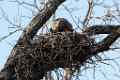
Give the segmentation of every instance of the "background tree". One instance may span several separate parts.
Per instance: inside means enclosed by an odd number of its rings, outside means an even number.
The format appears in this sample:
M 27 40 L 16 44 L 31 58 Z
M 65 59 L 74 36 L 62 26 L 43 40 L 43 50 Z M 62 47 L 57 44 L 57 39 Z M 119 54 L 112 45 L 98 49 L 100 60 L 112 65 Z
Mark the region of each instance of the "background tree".
M 18 13 L 20 13 L 20 7 L 23 7 L 31 11 L 31 15 L 29 16 L 25 16 L 18 14 L 17 18 L 14 19 L 14 22 L 9 19 L 6 14 L 4 10 L 5 9 L 1 7 L 1 20 L 4 19 L 11 25 L 9 28 L 15 29 L 8 35 L 3 37 L 1 37 L 0 41 L 2 41 L 6 38 L 18 31 L 21 31 L 22 33 L 14 47 L 5 65 L 1 71 L 0 74 L 1 79 L 7 80 L 10 79 L 21 79 L 19 80 L 26 79 L 42 79 L 45 75 L 47 80 L 48 78 L 52 79 L 56 77 L 55 76 L 54 72 L 56 73 L 57 77 L 57 79 L 63 79 L 63 73 L 61 68 L 65 68 L 71 66 L 72 66 L 73 70 L 73 76 L 72 74 L 73 79 L 77 79 L 82 77 L 80 76 L 84 70 L 85 72 L 89 70 L 93 72 L 93 78 L 97 78 L 95 76 L 96 71 L 99 72 L 100 70 L 101 74 L 103 74 L 106 79 L 108 79 L 107 76 L 108 76 L 105 72 L 101 70 L 101 63 L 105 65 L 108 65 L 112 67 L 113 70 L 115 66 L 115 69 L 119 70 L 119 65 L 117 62 L 119 59 L 119 54 L 116 54 L 115 51 L 119 50 L 119 41 L 116 45 L 116 42 L 120 40 L 118 40 L 120 34 L 119 33 L 120 26 L 119 25 L 119 1 L 113 0 L 107 1 L 109 0 L 90 0 L 86 1 L 86 5 L 84 6 L 81 9 L 81 5 L 76 6 L 82 2 L 78 0 L 73 1 L 69 0 L 70 2 L 66 0 L 34 0 L 32 3 L 28 1 L 29 2 L 14 0 L 16 1 L 9 1 L 12 3 L 16 3 L 19 5 L 18 8 Z M 71 23 L 73 24 L 73 28 L 75 29 L 74 33 L 57 33 L 53 34 L 49 33 L 49 31 L 48 27 L 50 27 L 51 19 L 50 17 L 55 13 L 56 17 L 58 18 L 61 14 L 61 12 L 65 12 L 62 10 L 66 10 L 64 16 L 67 13 L 71 16 L 65 18 L 72 19 Z M 30 22 L 27 26 L 28 27 L 23 28 L 21 24 L 22 20 L 19 20 L 22 18 L 28 18 Z M 119 77 L 118 73 L 114 73 L 114 76 Z M 111 53 L 111 55 L 108 55 L 107 51 Z M 85 6 L 88 5 L 87 9 Z M 49 72 L 49 74 L 46 73 Z M 71 4 L 74 3 L 73 5 Z M 60 6 L 59 8 L 57 7 Z M 96 11 L 99 10 L 101 11 Z

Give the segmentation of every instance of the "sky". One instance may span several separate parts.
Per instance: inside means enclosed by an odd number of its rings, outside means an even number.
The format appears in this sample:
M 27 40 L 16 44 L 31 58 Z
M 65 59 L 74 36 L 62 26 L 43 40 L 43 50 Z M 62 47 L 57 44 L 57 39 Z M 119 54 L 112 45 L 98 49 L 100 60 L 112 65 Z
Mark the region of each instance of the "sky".
M 35 8 L 27 6 L 23 4 L 22 6 L 17 4 L 16 2 L 10 2 L 13 0 L 3 0 L 5 1 L 0 1 L 0 39 L 4 36 L 8 35 L 11 32 L 18 29 L 18 27 L 14 28 L 10 28 L 13 27 L 10 23 L 3 18 L 3 15 L 5 12 L 6 17 L 12 22 L 22 26 L 23 30 L 31 20 L 33 18 L 33 14 L 32 14 L 31 10 L 34 10 L 35 13 L 37 10 Z M 79 21 L 78 23 L 78 19 L 83 20 L 88 7 L 87 2 L 87 0 L 78 0 L 74 1 L 72 0 L 68 0 L 60 6 L 56 12 L 56 18 L 65 18 L 71 22 L 74 27 L 73 28 L 75 29 L 78 24 L 80 28 L 76 30 L 79 32 L 82 27 L 82 25 Z M 94 76 L 94 72 L 93 68 L 91 69 L 86 70 L 82 72 L 82 75 L 84 76 L 80 76 L 80 79 L 83 80 L 118 80 L 120 79 L 120 69 L 114 61 L 104 61 L 107 63 L 112 65 L 108 65 L 98 62 L 97 65 L 98 63 L 95 73 L 95 79 Z M 9 56 L 11 51 L 18 39 L 22 31 L 19 31 L 15 33 L 1 41 L 0 42 L 0 69 L 2 69 L 6 61 Z M 101 16 L 105 14 L 106 10 L 101 7 L 96 6 L 94 9 L 94 13 L 92 13 L 96 16 Z M 104 53 L 107 55 L 105 56 L 114 58 L 120 56 L 119 51 L 120 53 L 120 50 L 116 50 L 118 51 L 109 51 Z M 101 24 L 102 22 L 103 21 L 96 19 L 92 19 L 94 20 L 91 20 L 89 25 Z M 64 6 L 63 5 L 67 6 L 72 12 L 72 14 L 71 14 L 67 11 L 66 11 Z M 113 4 L 112 0 L 105 0 L 107 2 L 105 3 L 111 5 Z M 23 0 L 29 3 L 33 4 L 33 0 Z M 96 37 L 97 40 L 99 40 L 106 36 L 100 35 L 102 37 Z M 51 19 L 50 21 L 49 19 L 48 26 L 50 28 Z M 117 61 L 120 66 L 120 59 L 117 59 Z M 95 66 L 91 65 L 89 66 L 93 67 Z M 21 2 L 22 2 L 22 0 L 18 0 Z M 105 72 L 102 74 L 102 71 Z M 106 74 L 107 76 L 104 75 L 104 73 Z M 4 13 L 3 12 L 2 10 L 4 10 Z M 103 56 L 102 54 L 99 55 Z M 73 17 L 73 18 L 71 17 L 72 15 Z M 101 1 L 103 0 L 98 0 Z M 113 9 L 115 8 L 110 8 Z M 114 43 L 117 44 L 119 43 Z M 73 19 L 74 17 L 74 21 Z M 16 21 L 17 19 L 17 23 Z M 77 22 L 77 25 L 76 24 Z

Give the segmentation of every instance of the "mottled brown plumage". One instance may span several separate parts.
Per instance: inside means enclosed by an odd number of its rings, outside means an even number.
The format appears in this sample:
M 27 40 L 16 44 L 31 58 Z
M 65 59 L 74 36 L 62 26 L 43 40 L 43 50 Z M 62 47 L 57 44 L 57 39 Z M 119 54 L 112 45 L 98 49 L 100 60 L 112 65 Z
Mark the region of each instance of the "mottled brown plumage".
M 55 20 L 52 22 L 52 28 L 49 30 L 53 33 L 60 32 L 73 32 L 74 31 L 71 24 L 65 19 L 64 18 L 60 18 Z M 71 80 L 72 76 L 72 68 L 70 67 L 66 68 L 64 70 L 64 80 Z
M 72 26 L 67 20 L 63 18 L 61 18 L 54 20 L 52 23 L 52 28 L 49 30 L 53 33 L 60 32 L 73 32 L 73 30 Z

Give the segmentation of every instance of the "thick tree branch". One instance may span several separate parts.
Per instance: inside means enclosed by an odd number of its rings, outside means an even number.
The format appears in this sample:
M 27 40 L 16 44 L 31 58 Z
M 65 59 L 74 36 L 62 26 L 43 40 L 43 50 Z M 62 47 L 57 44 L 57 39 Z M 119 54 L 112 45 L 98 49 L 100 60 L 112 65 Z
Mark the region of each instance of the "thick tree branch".
M 60 4 L 61 4 L 65 1 L 67 0 L 49 0 L 41 11 L 41 12 L 36 15 L 25 29 L 23 33 L 22 34 L 21 38 L 25 36 L 26 35 L 27 35 L 32 39 L 35 35 L 37 32 L 43 25 L 52 15 Z
M 92 50 L 89 51 L 89 49 L 87 54 L 85 54 L 82 55 L 78 58 L 82 59 L 86 59 L 87 57 L 87 59 L 93 55 L 95 55 L 99 53 L 104 51 L 108 51 L 110 47 L 120 36 L 120 25 L 95 25 L 91 26 L 89 29 L 88 27 L 86 31 L 89 36 L 101 34 L 108 34 L 108 36 L 106 38 L 99 42 L 95 44 L 95 47 L 93 44 Z
M 108 28 L 110 31 L 106 30 L 106 33 L 109 33 L 109 35 L 102 41 L 96 44 L 98 44 L 98 47 L 95 48 L 92 50 L 92 52 L 91 52 L 92 54 L 96 54 L 100 52 L 103 52 L 103 51 L 109 50 L 109 47 L 120 37 L 120 26 L 115 26 L 115 28 L 113 27 L 113 29 L 110 28 Z M 109 26 L 110 27 L 110 26 Z M 116 29 L 115 29 L 116 28 Z M 108 32 L 107 31 L 108 31 Z M 111 31 L 111 32 L 110 32 Z
M 32 20 L 24 30 L 17 43 L 13 49 L 10 56 L 7 61 L 3 69 L 0 74 L 0 76 L 1 76 L 5 79 L 3 80 L 7 80 L 14 76 L 15 70 L 14 63 L 13 65 L 14 61 L 14 57 L 17 56 L 16 50 L 17 52 L 17 46 L 20 45 L 21 45 L 21 41 L 24 39 L 25 40 L 29 39 L 27 38 L 33 39 L 33 38 L 37 32 L 44 24 L 51 16 L 53 14 L 60 4 L 61 4 L 65 1 L 67 0 L 49 0 L 41 11 L 41 12 L 38 13 Z
M 92 26 L 86 29 L 88 30 L 84 31 L 90 36 L 92 36 L 100 34 L 109 34 L 115 30 L 120 29 L 120 25 L 94 25 Z

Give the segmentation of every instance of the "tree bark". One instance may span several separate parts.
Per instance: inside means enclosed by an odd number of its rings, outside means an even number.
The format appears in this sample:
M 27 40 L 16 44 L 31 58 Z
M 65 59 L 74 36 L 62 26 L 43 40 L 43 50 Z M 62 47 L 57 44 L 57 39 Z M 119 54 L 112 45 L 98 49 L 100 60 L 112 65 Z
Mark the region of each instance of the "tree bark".
M 21 41 L 23 40 L 27 40 L 28 38 L 32 40 L 34 36 L 35 36 L 37 32 L 44 24 L 52 15 L 58 7 L 58 6 L 64 2 L 65 1 L 67 0 L 49 0 L 41 11 L 41 12 L 38 13 L 32 20 L 24 30 L 16 44 L 11 53 L 4 67 L 0 73 L 0 77 L 4 79 L 5 80 L 13 79 L 12 78 L 14 75 L 15 71 L 15 67 L 14 67 L 15 65 L 13 64 L 14 58 L 17 54 L 16 53 L 18 44 L 19 45 L 21 45 Z
M 94 25 L 87 29 L 85 33 L 86 35 L 86 32 L 89 36 L 89 37 L 85 35 L 84 34 L 72 33 L 59 33 L 47 35 L 45 35 L 36 41 L 31 41 L 34 37 L 37 32 L 43 25 L 51 16 L 53 14 L 60 4 L 67 0 L 49 0 L 46 4 L 42 11 L 35 16 L 25 29 L 19 39 L 12 51 L 10 56 L 7 61 L 3 69 L 1 70 L 0 75 L 0 80 L 24 80 L 29 80 L 27 79 L 34 80 L 38 80 L 42 78 L 43 78 L 45 72 L 52 70 L 56 68 L 67 68 L 69 63 L 74 63 L 80 62 L 81 64 L 85 62 L 90 57 L 99 53 L 105 51 L 109 50 L 109 48 L 120 36 L 120 25 L 114 26 L 116 25 Z M 108 34 L 108 36 L 106 38 L 99 42 L 94 44 L 94 43 L 91 42 L 90 36 L 94 35 L 98 35 L 99 34 Z M 57 44 L 61 43 L 66 45 L 55 46 L 56 43 L 54 41 L 50 41 L 52 40 L 56 40 Z M 25 59 L 27 63 L 21 62 Z M 69 49 L 72 53 L 70 55 L 69 53 Z M 28 71 L 29 73 L 26 77 L 26 73 Z M 68 52 L 63 52 L 67 50 L 65 49 L 68 49 Z M 64 63 L 66 61 L 68 62 L 68 64 Z M 45 43 L 49 43 L 51 45 L 49 45 Z M 58 49 L 61 49 L 61 52 L 59 52 L 60 50 Z M 47 50 L 49 52 L 44 52 Z M 32 70 L 34 72 L 29 72 Z M 64 43 L 64 42 L 68 42 L 69 43 Z M 47 53 L 48 54 L 43 54 L 43 53 Z M 64 62 L 60 62 L 63 61 L 65 61 Z M 54 43 L 55 43 L 55 44 L 51 44 Z M 63 43 L 62 41 L 63 39 Z M 71 45 L 70 43 L 71 41 Z M 74 50 L 74 54 L 73 52 Z

